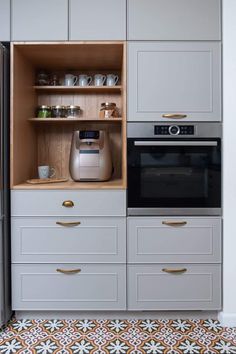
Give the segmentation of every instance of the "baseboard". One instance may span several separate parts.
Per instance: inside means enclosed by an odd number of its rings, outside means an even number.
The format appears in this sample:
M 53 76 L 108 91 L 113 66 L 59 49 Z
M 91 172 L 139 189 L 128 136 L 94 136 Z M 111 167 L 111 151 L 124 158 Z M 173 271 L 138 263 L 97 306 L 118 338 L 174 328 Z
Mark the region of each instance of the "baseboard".
M 20 319 L 24 318 L 31 319 L 157 319 L 155 320 L 162 319 L 206 319 L 210 318 L 213 319 L 217 319 L 218 312 L 214 311 L 16 311 L 15 314 L 16 319 Z
M 219 320 L 222 326 L 227 327 L 236 327 L 236 313 L 231 313 L 219 312 L 218 316 L 218 320 Z

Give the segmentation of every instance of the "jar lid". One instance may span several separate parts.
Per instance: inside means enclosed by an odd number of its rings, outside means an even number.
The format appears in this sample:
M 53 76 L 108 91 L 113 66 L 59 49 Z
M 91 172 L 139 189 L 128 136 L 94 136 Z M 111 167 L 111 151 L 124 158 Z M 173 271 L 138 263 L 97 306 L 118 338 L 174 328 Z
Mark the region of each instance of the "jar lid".
M 37 109 L 51 109 L 51 107 L 46 105 L 42 105 L 37 107 L 39 108 Z
M 116 103 L 110 102 L 105 102 L 100 104 L 102 105 L 100 106 L 105 107 L 110 107 L 111 106 L 116 107 Z
M 73 109 L 80 110 L 80 106 L 79 106 L 70 105 L 65 107 L 68 109 Z
M 51 107 L 53 109 L 60 109 L 64 107 L 64 106 L 59 105 L 56 105 Z

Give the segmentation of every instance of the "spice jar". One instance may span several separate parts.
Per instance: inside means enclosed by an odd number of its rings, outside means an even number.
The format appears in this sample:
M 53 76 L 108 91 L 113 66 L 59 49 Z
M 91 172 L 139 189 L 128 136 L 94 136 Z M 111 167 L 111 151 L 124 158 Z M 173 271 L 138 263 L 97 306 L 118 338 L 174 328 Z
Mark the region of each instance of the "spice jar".
M 119 116 L 118 110 L 116 106 L 116 103 L 108 102 L 106 102 L 101 104 L 101 108 L 100 111 L 99 116 L 101 119 L 105 119 L 113 117 L 116 118 Z
M 42 105 L 40 106 L 38 106 L 37 111 L 37 117 L 40 118 L 50 118 L 51 116 L 51 108 L 50 106 Z
M 69 118 L 78 118 L 80 113 L 80 106 L 69 105 L 71 106 L 67 106 L 66 109 L 66 117 Z
M 52 117 L 55 118 L 62 118 L 66 117 L 66 108 L 65 106 L 55 105 L 57 106 L 52 106 Z

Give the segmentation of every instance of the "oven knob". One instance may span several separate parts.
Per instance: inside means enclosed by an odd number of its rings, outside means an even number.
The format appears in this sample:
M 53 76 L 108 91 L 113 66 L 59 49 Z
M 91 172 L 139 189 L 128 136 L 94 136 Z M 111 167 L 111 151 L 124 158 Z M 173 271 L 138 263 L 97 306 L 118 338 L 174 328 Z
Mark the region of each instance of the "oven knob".
M 169 134 L 172 135 L 178 135 L 180 132 L 180 128 L 178 126 L 174 125 L 172 126 L 170 126 L 169 129 Z

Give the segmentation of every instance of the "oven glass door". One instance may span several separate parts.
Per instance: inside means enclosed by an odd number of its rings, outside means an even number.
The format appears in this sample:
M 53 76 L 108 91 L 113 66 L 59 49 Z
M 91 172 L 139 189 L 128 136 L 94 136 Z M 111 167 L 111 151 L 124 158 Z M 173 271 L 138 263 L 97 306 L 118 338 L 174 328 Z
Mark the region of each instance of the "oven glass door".
M 221 204 L 221 143 L 220 139 L 194 139 L 190 140 L 184 139 L 128 139 L 128 208 L 220 208 Z

